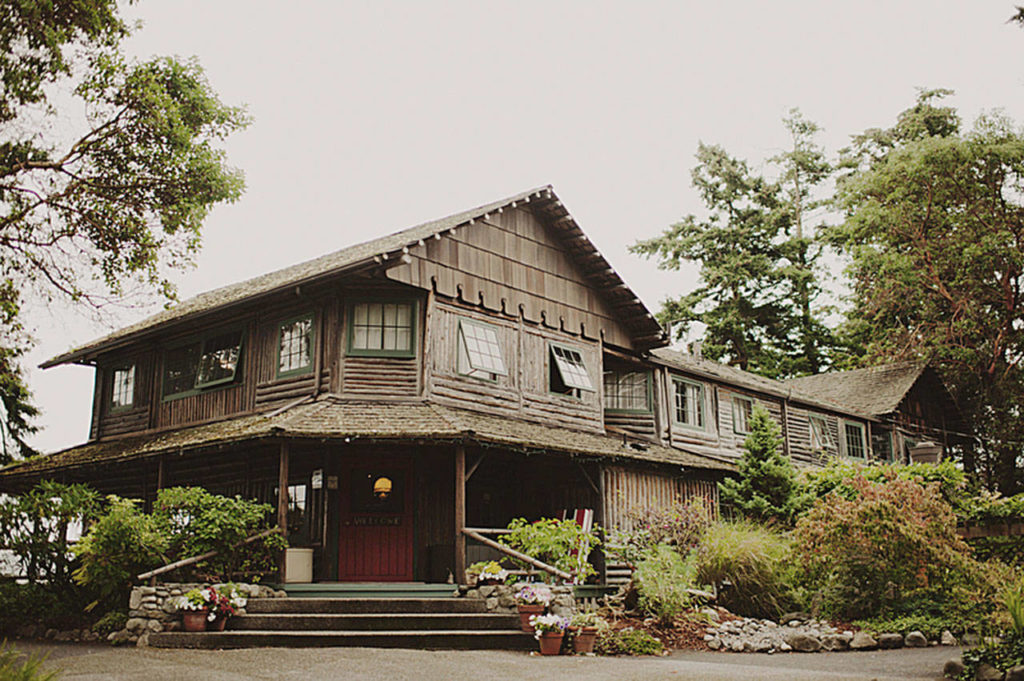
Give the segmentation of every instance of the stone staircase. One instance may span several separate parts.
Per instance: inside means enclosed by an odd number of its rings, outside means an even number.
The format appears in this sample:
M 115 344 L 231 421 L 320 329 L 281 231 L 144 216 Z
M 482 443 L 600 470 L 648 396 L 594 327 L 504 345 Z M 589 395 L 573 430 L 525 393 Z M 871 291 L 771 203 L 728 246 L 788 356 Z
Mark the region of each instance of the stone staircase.
M 155 633 L 150 636 L 149 645 L 154 647 L 211 649 L 261 647 L 311 647 L 344 646 L 433 649 L 492 649 L 531 650 L 537 645 L 531 636 L 519 631 L 517 615 L 487 613 L 483 600 L 451 597 L 410 598 L 392 595 L 388 597 L 294 597 L 274 599 L 249 599 L 245 614 L 230 618 L 225 632 L 188 633 L 182 631 Z

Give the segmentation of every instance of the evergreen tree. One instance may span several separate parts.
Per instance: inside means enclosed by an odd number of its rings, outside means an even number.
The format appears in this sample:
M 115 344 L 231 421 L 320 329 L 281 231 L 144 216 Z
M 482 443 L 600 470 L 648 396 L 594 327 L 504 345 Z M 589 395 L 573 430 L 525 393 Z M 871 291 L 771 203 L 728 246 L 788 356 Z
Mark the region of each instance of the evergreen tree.
M 739 477 L 726 479 L 719 484 L 720 497 L 723 504 L 730 505 L 747 518 L 762 522 L 793 523 L 798 513 L 808 506 L 811 497 L 801 488 L 794 465 L 781 452 L 782 437 L 780 427 L 763 407 L 756 404 L 749 422 L 750 431 L 744 443 L 744 452 L 738 464 Z

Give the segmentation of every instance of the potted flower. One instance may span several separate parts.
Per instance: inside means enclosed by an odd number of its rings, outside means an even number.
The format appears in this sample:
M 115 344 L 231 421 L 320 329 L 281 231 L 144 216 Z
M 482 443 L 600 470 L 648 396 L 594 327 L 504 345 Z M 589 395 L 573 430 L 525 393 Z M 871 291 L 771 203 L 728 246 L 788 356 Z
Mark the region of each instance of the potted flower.
M 509 573 L 496 561 L 485 562 L 481 561 L 473 564 L 466 569 L 467 581 L 470 585 L 492 585 L 504 583 Z
M 592 653 L 601 619 L 595 612 L 580 612 L 573 615 L 569 622 L 568 630 L 572 638 L 573 652 L 578 653 Z
M 565 630 L 568 625 L 568 620 L 563 617 L 553 614 L 531 616 L 530 621 L 531 625 L 534 629 L 534 636 L 539 642 L 541 655 L 559 655 Z
M 533 633 L 534 629 L 531 623 L 531 616 L 542 615 L 553 599 L 553 594 L 550 588 L 543 584 L 528 583 L 523 585 L 515 595 L 515 599 L 520 618 L 521 630 L 527 633 Z
M 210 587 L 199 589 L 193 589 L 186 593 L 179 607 L 183 611 L 184 629 L 193 632 L 208 630 L 223 631 L 228 618 L 246 605 L 246 600 L 231 584 L 219 590 L 215 587 Z

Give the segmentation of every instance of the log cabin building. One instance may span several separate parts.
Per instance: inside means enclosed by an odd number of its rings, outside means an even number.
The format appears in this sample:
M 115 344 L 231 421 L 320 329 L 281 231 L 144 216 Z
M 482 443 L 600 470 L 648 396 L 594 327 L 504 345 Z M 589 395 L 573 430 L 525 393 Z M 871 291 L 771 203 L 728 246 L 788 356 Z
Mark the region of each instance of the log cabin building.
M 626 522 L 631 508 L 656 506 L 696 496 L 717 500 L 717 481 L 735 470 L 753 405 L 764 405 L 782 425 L 787 455 L 809 466 L 836 455 L 869 460 L 878 414 L 791 386 L 667 348 L 668 338 L 653 316 L 586 237 L 549 185 L 204 294 L 45 362 L 44 368 L 73 363 L 96 367 L 90 441 L 70 449 L 21 462 L 0 471 L 0 491 L 18 493 L 44 477 L 86 484 L 151 504 L 160 487 L 194 485 L 275 503 L 292 545 L 312 547 L 315 581 L 444 581 L 462 577 L 468 556 L 464 527 L 502 528 L 514 517 L 550 517 L 575 508 L 594 508 L 597 522 L 612 528 Z

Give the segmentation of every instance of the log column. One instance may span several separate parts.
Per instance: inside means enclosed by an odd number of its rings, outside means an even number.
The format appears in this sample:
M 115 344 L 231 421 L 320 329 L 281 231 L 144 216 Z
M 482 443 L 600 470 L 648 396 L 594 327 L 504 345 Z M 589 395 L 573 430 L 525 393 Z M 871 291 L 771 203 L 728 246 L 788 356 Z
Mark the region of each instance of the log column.
M 455 580 L 457 584 L 465 584 L 466 556 L 466 537 L 463 531 L 466 525 L 466 500 L 465 496 L 466 478 L 465 446 L 460 444 L 455 447 L 455 490 L 454 494 L 455 538 L 455 558 L 454 562 Z
M 288 500 L 289 462 L 289 443 L 285 441 L 280 443 L 279 462 L 278 495 L 277 524 L 281 529 L 281 533 L 287 540 L 288 532 Z M 279 580 L 283 585 L 286 581 L 286 550 L 282 550 L 279 560 Z

